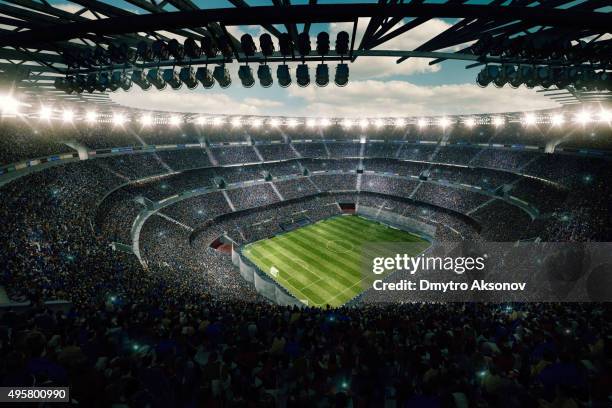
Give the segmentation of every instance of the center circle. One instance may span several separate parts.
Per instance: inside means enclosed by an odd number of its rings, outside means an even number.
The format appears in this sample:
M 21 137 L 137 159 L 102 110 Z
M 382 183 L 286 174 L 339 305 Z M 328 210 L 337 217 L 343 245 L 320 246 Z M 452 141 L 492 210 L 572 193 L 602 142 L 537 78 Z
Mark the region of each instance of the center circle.
M 341 240 L 328 240 L 326 245 L 327 249 L 333 252 L 340 253 L 346 253 L 354 249 L 354 247 L 352 243 L 343 241 Z

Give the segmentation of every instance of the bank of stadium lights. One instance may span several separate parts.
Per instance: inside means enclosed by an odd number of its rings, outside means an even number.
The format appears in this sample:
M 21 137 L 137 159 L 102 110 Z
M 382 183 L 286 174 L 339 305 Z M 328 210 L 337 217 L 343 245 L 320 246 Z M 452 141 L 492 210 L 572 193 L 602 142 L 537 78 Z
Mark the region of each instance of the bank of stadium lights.
M 73 121 L 74 117 L 74 115 L 73 111 L 69 109 L 65 109 L 63 112 L 62 117 L 63 122 L 64 122 L 68 123 Z
M 128 120 L 126 116 L 122 113 L 117 113 L 119 112 L 113 114 L 113 116 L 112 121 L 115 126 L 123 126 Z
M 446 117 L 443 117 L 438 120 L 438 125 L 443 129 L 444 129 L 451 125 L 451 121 L 450 119 Z
M 350 129 L 353 125 L 353 124 L 352 120 L 348 119 L 344 119 L 341 123 L 343 128 L 348 129 Z
M 315 127 L 317 123 L 315 119 L 311 118 L 310 118 L 306 120 L 306 126 L 310 128 L 314 128 Z
M 417 120 L 417 126 L 420 128 L 424 128 L 428 123 L 426 119 L 422 118 Z
M 269 120 L 268 123 L 269 126 L 275 128 L 280 126 L 280 120 L 276 118 L 273 118 Z
M 42 106 L 40 109 L 39 114 L 39 118 L 42 120 L 49 120 L 52 118 L 52 114 L 53 112 L 51 108 L 47 106 Z
M 171 115 L 169 119 L 169 124 L 172 126 L 176 127 L 180 125 L 182 121 L 181 117 L 177 115 Z
M 582 110 L 584 111 L 578 112 L 575 116 L 575 120 L 578 124 L 585 125 L 590 122 L 591 122 L 592 118 L 590 112 L 586 111 Z
M 374 125 L 377 129 L 381 129 L 385 124 L 383 120 L 381 119 L 377 119 L 374 121 Z
M 20 106 L 24 104 L 10 94 L 4 95 L 0 94 L 0 114 L 5 115 L 20 115 Z
M 145 113 L 139 118 L 139 122 L 140 122 L 142 126 L 147 127 L 152 125 L 153 123 L 153 118 L 151 114 L 147 113 Z
M 242 122 L 240 117 L 235 117 L 231 119 L 230 123 L 233 128 L 238 128 L 242 126 Z
M 395 127 L 405 127 L 406 125 L 406 120 L 402 118 L 397 118 L 394 123 Z
M 535 125 L 537 123 L 537 119 L 534 113 L 528 113 L 523 116 L 522 120 L 521 120 L 524 125 L 529 126 Z
M 473 128 L 476 124 L 476 122 L 475 118 L 471 117 L 467 117 L 469 118 L 464 119 L 463 123 L 465 123 L 463 124 L 469 128 Z
M 287 122 L 287 126 L 290 128 L 294 128 L 298 126 L 298 121 L 295 119 L 289 119 Z
M 359 127 L 362 129 L 366 129 L 368 127 L 369 123 L 370 122 L 366 119 L 361 119 L 359 122 Z
M 505 120 L 503 117 L 499 116 L 495 116 L 491 118 L 491 122 L 495 127 L 499 127 L 505 124 Z
M 261 127 L 263 123 L 262 119 L 256 118 L 251 121 L 251 127 L 256 128 L 256 129 Z
M 324 127 L 324 128 L 329 126 L 331 125 L 331 121 L 327 118 L 321 118 L 319 122 L 319 126 Z

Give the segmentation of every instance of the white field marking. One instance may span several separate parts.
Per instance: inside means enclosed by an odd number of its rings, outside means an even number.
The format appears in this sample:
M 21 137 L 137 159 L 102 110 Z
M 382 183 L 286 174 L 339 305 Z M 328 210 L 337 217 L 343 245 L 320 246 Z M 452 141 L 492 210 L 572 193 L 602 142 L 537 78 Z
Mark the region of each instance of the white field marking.
M 362 279 L 353 285 L 349 287 L 346 288 L 334 296 L 332 298 L 328 299 L 328 303 L 333 300 L 335 299 L 347 291 L 362 283 L 363 281 L 367 279 L 368 278 L 364 278 Z

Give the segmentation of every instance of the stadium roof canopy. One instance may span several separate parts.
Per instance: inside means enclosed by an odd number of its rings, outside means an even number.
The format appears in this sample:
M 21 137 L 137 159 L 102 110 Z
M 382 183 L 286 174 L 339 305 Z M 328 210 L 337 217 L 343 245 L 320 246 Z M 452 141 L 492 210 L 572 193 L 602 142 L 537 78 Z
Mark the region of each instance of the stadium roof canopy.
M 611 8 L 609 0 L 566 1 L 499 0 L 485 1 L 441 0 L 436 2 L 391 0 L 381 0 L 376 3 L 345 2 L 318 4 L 316 0 L 294 4 L 289 0 L 273 0 L 265 6 L 251 6 L 247 0 L 229 0 L 230 8 L 202 8 L 207 2 L 187 0 L 79 0 L 56 2 L 49 0 L 0 0 L 0 78 L 5 82 L 14 83 L 28 93 L 67 100 L 112 104 L 106 92 L 66 93 L 55 88 L 54 80 L 71 75 L 87 75 L 94 72 L 208 65 L 252 62 L 321 61 L 321 54 L 303 55 L 297 51 L 301 33 L 309 34 L 314 23 L 352 22 L 347 54 L 338 53 L 331 40 L 330 50 L 325 56 L 326 61 L 350 61 L 371 56 L 395 58 L 398 64 L 410 58 L 429 58 L 432 65 L 450 59 L 463 60 L 470 67 L 491 64 L 546 66 L 552 69 L 589 68 L 609 81 L 612 41 L 609 37 Z M 198 44 L 209 40 L 219 50 L 218 54 L 186 59 L 162 58 L 147 61 L 124 56 L 125 60 L 119 63 L 113 57 L 104 63 L 79 60 L 91 58 L 99 48 L 108 53 L 129 51 L 130 55 L 136 55 L 139 44 L 179 39 L 181 46 L 188 37 Z M 259 26 L 277 40 L 284 36 L 292 43 L 291 55 L 278 51 L 266 54 L 260 49 L 251 54 L 246 53 L 240 39 L 231 34 L 231 26 Z M 410 31 L 433 18 L 442 18 L 453 25 L 411 50 L 385 49 L 385 43 L 399 36 L 410 35 Z M 560 89 L 554 85 L 542 90 L 561 103 L 598 102 L 612 99 L 609 89 L 579 89 L 571 81 Z M 357 25 L 368 24 L 360 42 L 355 41 Z

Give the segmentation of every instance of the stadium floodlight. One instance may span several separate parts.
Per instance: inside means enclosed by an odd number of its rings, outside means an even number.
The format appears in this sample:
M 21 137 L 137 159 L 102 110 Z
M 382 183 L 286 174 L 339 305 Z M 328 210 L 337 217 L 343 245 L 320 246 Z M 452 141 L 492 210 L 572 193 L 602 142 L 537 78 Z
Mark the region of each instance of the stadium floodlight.
M 213 87 L 215 82 L 213 77 L 212 74 L 208 68 L 204 67 L 199 67 L 196 71 L 196 79 L 201 82 L 204 88 L 209 89 Z
M 425 128 L 423 127 L 427 126 L 427 120 L 423 118 L 419 119 L 418 118 L 417 124 L 419 128 Z
M 153 42 L 152 47 L 152 52 L 154 57 L 160 60 L 168 60 L 170 55 L 170 52 L 166 43 L 162 40 L 157 40 Z
M 274 44 L 271 37 L 269 33 L 265 33 L 261 35 L 259 39 L 260 43 L 260 48 L 262 53 L 265 57 L 269 57 L 273 55 L 275 49 Z
M 331 125 L 331 121 L 327 118 L 322 118 L 319 122 L 319 126 L 323 127 L 327 127 Z
M 470 118 L 466 118 L 463 123 L 469 128 L 473 128 L 476 124 L 476 120 L 472 117 L 468 117 Z
M 337 54 L 342 56 L 348 54 L 349 48 L 349 34 L 345 31 L 340 31 L 337 35 L 335 45 L 335 50 Z
M 289 34 L 287 33 L 281 33 L 278 38 L 279 38 L 279 46 L 281 55 L 285 57 L 292 56 L 293 54 L 293 43 Z
M 347 129 L 350 129 L 352 127 L 353 123 L 350 119 L 344 119 L 342 122 L 342 126 Z
M 342 63 L 337 65 L 335 75 L 334 81 L 337 86 L 342 87 L 346 86 L 348 82 L 349 78 L 349 68 L 347 64 Z
M 153 118 L 151 114 L 147 113 L 145 114 L 143 114 L 140 118 L 140 122 L 144 127 L 151 126 L 153 123 Z
M 583 110 L 575 115 L 575 121 L 580 124 L 585 125 L 590 122 L 591 122 L 591 114 L 587 111 Z
M 213 71 L 213 75 L 214 79 L 218 82 L 221 88 L 226 88 L 230 86 L 231 84 L 231 79 L 230 74 L 226 67 L 223 65 L 219 65 L 215 67 Z
M 280 125 L 280 121 L 276 118 L 273 118 L 268 121 L 270 122 L 268 122 L 271 127 L 278 127 Z
M 138 85 L 142 90 L 146 90 L 150 89 L 152 85 L 145 74 L 144 71 L 140 70 L 136 70 L 132 72 L 132 82 Z
M 203 126 L 206 122 L 206 118 L 201 116 L 200 116 L 196 119 L 196 123 L 200 126 Z
M 258 66 L 257 74 L 260 84 L 262 87 L 266 88 L 270 87 L 273 83 L 272 73 L 271 70 L 270 66 L 263 64 Z
M 323 31 L 324 32 L 321 32 L 317 35 L 316 46 L 317 53 L 322 56 L 324 56 L 328 54 L 330 49 L 330 42 L 329 35 L 327 32 Z
M 248 57 L 254 56 L 256 51 L 256 46 L 254 42 L 253 37 L 249 34 L 247 33 L 242 35 L 240 41 L 242 50 L 244 54 Z
M 97 73 L 90 73 L 87 77 L 85 88 L 86 92 L 92 93 L 96 90 L 98 82 L 99 76 Z
M 312 118 L 308 118 L 306 122 L 307 127 L 312 128 L 316 126 L 316 120 Z
M 251 67 L 247 65 L 244 65 L 239 67 L 238 74 L 240 80 L 244 88 L 250 88 L 254 85 L 255 81 L 253 75 L 253 73 Z
M 64 122 L 72 122 L 74 117 L 74 114 L 72 110 L 66 109 L 64 109 L 62 117 Z
M 562 114 L 556 114 L 551 117 L 551 123 L 555 126 L 559 126 L 563 124 L 565 120 Z
M 263 122 L 261 119 L 257 118 L 256 118 L 252 120 L 251 125 L 254 128 L 260 128 L 262 126 Z
M 132 86 L 132 81 L 130 77 L 124 72 L 120 71 L 116 71 L 112 73 L 110 83 L 111 81 L 111 88 L 116 88 L 114 89 L 120 88 L 127 92 Z
M 360 128 L 362 129 L 366 129 L 368 127 L 369 123 L 370 122 L 366 119 L 361 119 L 359 123 Z
M 120 113 L 115 113 L 113 116 L 113 124 L 117 126 L 122 126 L 126 121 L 127 123 L 127 118 L 124 114 Z
M 207 35 L 204 35 L 201 40 L 201 46 L 202 50 L 208 59 L 209 58 L 213 58 L 217 55 L 219 51 L 218 47 L 211 37 Z
M 402 118 L 397 118 L 394 123 L 396 127 L 405 127 L 406 125 L 406 120 Z
M 87 112 L 86 113 L 86 120 L 88 123 L 92 123 L 96 121 L 97 119 L 97 112 L 93 111 L 89 111 Z
M 42 106 L 39 112 L 39 119 L 46 120 L 50 120 L 52 115 L 52 109 L 46 106 Z
M 277 79 L 280 86 L 284 88 L 288 87 L 291 83 L 291 77 L 288 65 L 284 64 L 282 64 L 277 66 Z
M 329 81 L 329 69 L 327 64 L 318 64 L 316 68 L 315 82 L 317 86 L 322 87 L 324 87 L 328 85 Z
M 144 41 L 140 41 L 137 45 L 136 51 L 136 55 L 138 59 L 145 62 L 149 62 L 153 60 L 154 57 L 153 52 L 151 46 L 148 42 L 143 40 Z M 98 64 L 101 65 L 108 65 L 106 64 Z M 96 52 L 97 50 L 99 48 L 96 48 Z
M 446 117 L 443 117 L 438 120 L 438 125 L 442 128 L 444 129 L 450 125 L 451 123 L 450 119 Z
M 161 90 L 165 89 L 166 85 L 166 83 L 162 75 L 162 73 L 160 69 L 152 69 L 147 72 L 147 80 L 157 88 L 155 89 Z
M 379 129 L 383 127 L 384 125 L 384 121 L 381 119 L 376 119 L 374 122 L 375 127 Z
M 169 119 L 169 124 L 172 126 L 176 127 L 180 125 L 181 123 L 181 117 L 177 115 L 171 115 Z
M 299 64 L 297 67 L 296 74 L 297 82 L 298 86 L 303 87 L 307 87 L 310 83 L 310 78 L 308 66 L 307 64 Z
M 500 116 L 496 116 L 491 119 L 491 123 L 496 127 L 502 126 L 505 122 L 504 118 Z
M 234 128 L 238 128 L 241 127 L 242 124 L 241 119 L 240 117 L 233 117 L 230 122 L 232 127 Z
M 298 123 L 298 121 L 297 120 L 292 118 L 287 121 L 287 125 L 289 128 L 293 128 L 297 127 Z
M 533 113 L 528 113 L 526 114 L 525 114 L 522 121 L 524 125 L 529 126 L 535 125 L 537 120 L 536 117 Z
M 217 127 L 222 125 L 224 121 L 223 118 L 219 117 L 214 117 L 212 121 L 213 126 Z
M 177 39 L 171 39 L 168 44 L 168 50 L 170 54 L 176 60 L 180 61 L 184 59 L 185 55 L 185 49 L 183 45 L 179 43 Z
M 179 75 L 180 80 L 186 85 L 188 89 L 194 89 L 197 87 L 198 83 L 198 79 L 196 78 L 196 74 L 194 70 L 191 66 L 187 66 L 189 67 L 185 67 L 181 68 Z
M 201 48 L 197 43 L 195 39 L 191 37 L 187 37 L 184 41 L 183 45 L 185 53 L 189 58 L 193 59 L 200 58 L 202 54 L 202 50 Z
M 163 71 L 163 80 L 173 88 L 171 89 L 177 90 L 181 88 L 183 83 L 182 82 L 180 78 L 179 73 L 172 68 L 168 68 Z
M 308 33 L 307 32 L 303 32 L 298 34 L 297 41 L 297 45 L 298 51 L 301 56 L 307 56 L 311 53 L 312 47 L 311 49 L 310 37 Z

